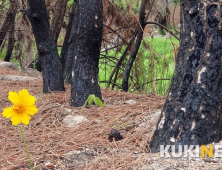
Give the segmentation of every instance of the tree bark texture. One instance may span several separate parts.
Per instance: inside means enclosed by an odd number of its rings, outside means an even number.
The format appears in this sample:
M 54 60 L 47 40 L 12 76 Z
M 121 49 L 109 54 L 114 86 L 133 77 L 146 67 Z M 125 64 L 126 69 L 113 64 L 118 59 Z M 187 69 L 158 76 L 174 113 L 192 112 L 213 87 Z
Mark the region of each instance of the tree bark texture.
M 18 6 L 16 0 L 11 0 L 10 4 L 9 9 L 6 15 L 5 21 L 4 21 L 2 26 L 0 30 L 0 46 L 1 46 L 6 35 L 8 30 L 9 30 L 12 25 L 13 24 L 14 24 L 15 17 L 17 10 Z
M 83 106 L 89 95 L 93 94 L 101 99 L 102 99 L 100 87 L 98 83 L 98 73 L 99 69 L 98 68 L 100 52 L 101 44 L 102 40 L 103 22 L 102 13 L 103 11 L 102 0 L 76 0 L 76 7 L 74 16 L 75 22 L 73 21 L 72 34 L 75 39 L 72 39 L 68 53 L 68 56 L 72 56 L 73 60 L 72 70 L 71 93 L 72 98 L 71 103 L 72 106 Z
M 53 18 L 51 24 L 51 31 L 53 39 L 55 40 L 55 44 L 57 44 L 57 41 L 61 30 L 62 24 L 63 26 L 63 21 L 64 17 L 67 4 L 68 0 L 57 0 L 56 4 L 55 5 L 55 10 Z
M 77 15 L 80 15 L 79 6 L 77 8 L 77 1 L 73 3 L 75 3 L 74 14 L 72 15 L 73 19 L 72 22 L 71 33 L 69 39 L 69 44 L 67 44 L 67 46 L 68 50 L 67 50 L 66 54 L 60 53 L 64 55 L 65 66 L 64 69 L 64 78 L 66 81 L 67 82 L 71 84 L 72 78 L 72 74 L 71 76 L 72 70 L 73 60 L 75 52 L 74 53 L 75 48 L 75 44 L 79 43 L 78 42 L 77 37 L 78 39 L 77 31 L 78 33 L 79 16 Z M 64 51 L 65 53 L 65 48 Z M 71 20 L 70 21 L 71 23 Z M 62 58 L 61 59 L 62 61 Z
M 145 27 L 145 11 L 147 3 L 147 0 L 143 0 L 141 4 L 140 12 L 139 17 L 140 27 L 138 31 L 136 42 L 134 47 L 127 64 L 123 74 L 122 86 L 122 90 L 127 92 L 128 90 L 128 83 L 131 69 L 133 65 L 133 63 L 135 59 L 139 49 L 143 36 L 143 31 Z
M 51 35 L 47 12 L 46 7 L 44 0 L 28 0 L 29 9 L 26 12 L 32 26 L 33 31 L 35 38 L 40 60 L 41 60 L 43 77 L 43 93 L 48 93 L 51 91 L 64 91 L 64 83 L 62 73 L 62 67 L 59 58 L 56 45 Z
M 14 19 L 9 31 L 10 31 L 9 34 L 8 42 L 6 56 L 4 57 L 4 61 L 5 61 L 9 62 L 11 58 L 12 52 L 14 47 L 14 43 L 15 39 L 14 36 L 15 22 L 15 16 Z
M 116 64 L 112 72 L 109 77 L 109 80 L 108 80 L 106 88 L 109 88 L 110 84 L 112 80 L 112 78 L 115 73 L 116 72 L 118 71 L 121 65 L 125 58 L 127 53 L 135 39 L 136 35 L 137 37 L 138 31 L 140 29 L 137 29 L 134 34 L 130 41 L 127 45 L 127 46 L 124 51 L 120 58 Z
M 22 68 L 27 68 L 32 62 L 35 58 L 35 51 L 33 45 L 33 37 L 31 23 L 30 23 L 28 18 L 26 14 L 24 13 L 22 16 L 21 21 L 21 25 L 20 23 L 21 30 L 31 30 L 29 31 L 21 31 L 17 32 L 17 37 L 19 33 L 20 35 L 18 36 L 20 36 L 22 44 L 25 46 L 26 52 L 26 53 L 21 56 L 20 57 L 19 61 Z M 25 9 L 27 5 L 25 3 L 24 5 L 26 6 L 23 6 L 24 8 Z
M 72 8 L 70 13 L 68 25 L 67 27 L 65 36 L 62 49 L 61 52 L 60 59 L 62 66 L 63 70 L 63 74 L 64 72 L 67 58 L 67 53 L 70 41 L 70 37 L 72 28 L 73 18 L 74 18 L 75 6 L 75 4 L 77 3 L 73 2 Z M 71 72 L 71 68 L 69 71 L 69 75 Z M 72 65 L 72 62 L 69 64 Z M 70 84 L 72 82 L 70 81 L 69 81 Z M 67 74 L 64 74 L 64 76 L 65 75 Z M 66 78 L 65 76 L 63 77 Z M 69 79 L 71 80 L 71 78 Z
M 213 1 L 197 0 L 181 0 L 181 33 L 180 44 L 175 71 L 172 81 L 170 89 L 154 134 L 150 146 L 151 152 L 158 152 L 160 149 L 160 145 L 175 145 L 177 152 L 178 150 L 178 145 L 196 145 L 207 144 L 220 141 L 222 137 L 222 70 L 221 66 L 222 48 L 222 0 Z

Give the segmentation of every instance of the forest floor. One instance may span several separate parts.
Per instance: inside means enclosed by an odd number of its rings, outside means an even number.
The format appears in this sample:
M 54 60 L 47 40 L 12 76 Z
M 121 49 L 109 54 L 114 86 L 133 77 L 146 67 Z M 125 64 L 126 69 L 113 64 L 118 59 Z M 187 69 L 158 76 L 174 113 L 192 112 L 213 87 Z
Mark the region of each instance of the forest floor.
M 105 107 L 101 107 L 91 106 L 82 110 L 78 107 L 70 107 L 70 85 L 66 85 L 66 91 L 58 93 L 42 94 L 42 78 L 34 81 L 6 81 L 0 80 L 0 97 L 1 101 L 0 108 L 0 113 L 5 108 L 11 106 L 8 96 L 8 91 L 19 91 L 24 88 L 29 90 L 29 92 L 37 98 L 36 104 L 39 111 L 32 118 L 28 126 L 22 125 L 23 130 L 35 169 L 54 169 L 67 170 L 78 169 L 93 170 L 97 169 L 102 170 L 141 170 L 152 169 L 156 170 L 187 169 L 200 169 L 204 170 L 209 169 L 222 169 L 222 160 L 218 158 L 160 158 L 160 153 L 148 153 L 149 143 L 155 130 L 161 109 L 165 101 L 165 97 L 148 94 L 137 94 L 118 92 L 106 89 L 101 89 Z M 12 126 L 10 120 L 0 116 L 0 170 L 4 170 L 15 169 L 26 170 L 30 169 L 29 163 L 21 137 L 18 126 Z M 90 121 L 86 121 L 75 127 L 68 127 L 61 121 L 68 115 L 80 115 L 85 117 Z M 117 141 L 108 139 L 108 135 L 112 128 L 118 130 L 124 139 Z M 23 75 L 22 73 L 6 68 L 0 68 L 0 77 L 4 75 Z M 123 104 L 130 99 L 134 100 L 136 104 Z

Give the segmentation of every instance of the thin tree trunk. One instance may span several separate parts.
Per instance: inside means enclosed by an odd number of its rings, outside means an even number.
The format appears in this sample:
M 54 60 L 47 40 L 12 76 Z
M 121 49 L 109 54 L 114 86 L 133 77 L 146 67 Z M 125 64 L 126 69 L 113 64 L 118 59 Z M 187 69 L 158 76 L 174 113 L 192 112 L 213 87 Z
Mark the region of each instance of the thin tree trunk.
M 67 74 L 65 73 L 64 73 L 67 57 L 67 52 L 70 41 L 70 36 L 72 28 L 73 19 L 74 17 L 75 7 L 76 3 L 74 2 L 73 2 L 72 8 L 70 13 L 68 25 L 66 31 L 64 42 L 63 41 L 63 46 L 61 52 L 60 59 L 62 66 L 64 75 L 65 75 Z M 69 71 L 67 70 L 65 71 L 69 74 L 71 74 L 71 69 Z M 70 78 L 69 80 L 71 80 L 71 75 Z M 67 81 L 70 82 L 71 84 L 71 81 Z M 72 63 L 73 62 L 69 63 L 72 64 Z M 65 76 L 63 77 L 66 78 Z
M 76 3 L 75 10 L 73 17 L 72 24 L 71 33 L 69 39 L 69 43 L 67 48 L 68 48 L 67 54 L 65 54 L 65 63 L 64 74 L 64 78 L 66 81 L 67 82 L 71 84 L 72 80 L 72 74 L 71 76 L 74 55 L 72 54 L 75 49 L 75 45 L 71 45 L 73 44 L 77 44 L 78 42 L 78 34 L 77 32 L 79 28 L 78 29 L 79 16 L 78 16 L 80 12 L 79 11 L 79 7 L 77 7 L 77 2 L 74 3 Z
M 0 30 L 0 46 L 1 46 L 6 35 L 8 30 L 10 29 L 10 27 L 12 24 L 16 14 L 17 10 L 18 7 L 17 2 L 16 0 L 11 0 L 9 9 L 6 15 L 5 21 L 4 22 Z
M 68 0 L 57 0 L 56 4 L 55 5 L 55 10 L 51 25 L 51 29 L 52 37 L 55 41 L 55 44 L 57 44 L 57 41 L 61 30 L 62 24 L 63 26 L 63 21 L 64 17 L 67 4 Z
M 145 25 L 145 11 L 147 3 L 147 0 L 143 0 L 141 4 L 140 12 L 139 16 L 139 20 L 141 28 L 139 28 L 137 36 L 136 43 L 132 52 L 129 59 L 123 74 L 122 86 L 122 90 L 124 91 L 128 91 L 128 84 L 130 72 L 139 49 L 143 36 L 143 32 Z
M 14 46 L 14 40 L 15 42 L 14 36 L 14 32 L 15 24 L 14 26 L 15 22 L 15 18 L 14 16 L 14 21 L 9 31 L 10 31 L 9 34 L 8 44 L 7 49 L 6 56 L 4 57 L 4 61 L 5 61 L 9 62 L 11 58 L 12 53 Z
M 93 94 L 101 99 L 102 99 L 100 87 L 98 83 L 98 75 L 99 67 L 98 69 L 101 44 L 102 40 L 103 22 L 102 14 L 103 10 L 102 5 L 102 0 L 93 0 L 95 1 L 87 0 L 80 0 L 76 0 L 76 8 L 74 16 L 75 22 L 73 23 L 72 32 L 75 31 L 75 41 L 72 39 L 68 53 L 69 56 L 72 56 L 73 60 L 72 70 L 71 93 L 72 98 L 71 103 L 72 106 L 83 106 L 86 100 L 90 94 Z
M 221 67 L 222 45 L 222 33 L 221 29 L 222 25 L 222 19 L 220 14 L 222 6 L 220 2 L 212 1 L 207 3 L 203 0 L 189 1 L 191 0 L 181 0 L 181 30 L 180 46 L 178 54 L 175 72 L 172 81 L 171 86 L 152 140 L 150 144 L 151 153 L 160 151 L 160 145 L 175 145 L 177 152 L 179 145 L 195 145 L 208 144 L 214 142 L 219 142 L 222 138 L 222 71 Z
M 59 58 L 56 45 L 51 35 L 47 12 L 46 7 L 44 0 L 28 0 L 29 9 L 26 12 L 32 26 L 33 31 L 35 38 L 38 51 L 40 60 L 41 60 L 43 77 L 43 93 L 48 93 L 51 91 L 64 91 L 64 83 L 62 73 L 62 67 Z
M 22 38 L 21 42 L 25 45 L 26 51 L 26 56 L 21 56 L 21 60 L 20 58 L 22 68 L 27 68 L 32 62 L 35 58 L 35 54 L 33 44 L 33 35 L 31 31 L 31 26 L 31 25 L 28 18 L 25 14 L 23 14 L 20 26 L 22 30 L 30 30 L 30 31 L 21 31 L 21 33 L 20 33 Z
M 11 14 L 11 25 L 9 29 L 9 35 L 7 49 L 6 56 L 4 57 L 4 61 L 5 61 L 9 62 L 11 58 L 12 52 L 13 51 L 15 38 L 14 37 L 15 21 L 16 13 L 14 12 L 12 16 Z
M 115 67 L 112 72 L 107 83 L 106 89 L 107 87 L 108 89 L 112 80 L 112 78 L 115 73 L 119 68 L 124 60 L 127 53 L 132 44 L 135 39 L 135 37 L 136 37 L 138 33 L 138 29 L 137 29 L 134 34 L 132 38 L 128 44 L 126 48 L 118 61 L 115 66 Z

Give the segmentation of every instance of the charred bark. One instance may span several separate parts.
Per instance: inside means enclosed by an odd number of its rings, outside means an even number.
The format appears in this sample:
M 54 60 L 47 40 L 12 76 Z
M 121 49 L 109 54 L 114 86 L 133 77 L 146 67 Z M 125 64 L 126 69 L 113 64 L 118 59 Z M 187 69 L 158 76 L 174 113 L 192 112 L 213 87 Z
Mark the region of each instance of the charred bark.
M 93 0 L 95 1 L 87 0 L 80 0 L 76 0 L 76 7 L 75 11 L 74 18 L 77 18 L 73 24 L 72 31 L 72 35 L 75 34 L 75 39 L 77 40 L 72 39 L 68 53 L 68 56 L 72 56 L 73 60 L 72 70 L 71 93 L 72 98 L 71 103 L 72 106 L 83 106 L 86 100 L 90 94 L 93 94 L 101 99 L 102 99 L 100 87 L 98 83 L 98 73 L 99 69 L 98 68 L 100 51 L 102 39 L 103 22 L 102 13 L 103 11 L 102 0 Z
M 117 73 L 117 69 L 118 71 L 120 67 L 126 56 L 126 55 L 132 44 L 135 39 L 136 35 L 137 37 L 138 31 L 140 29 L 137 29 L 132 38 L 128 44 L 126 48 L 118 61 L 115 66 L 115 67 L 112 72 L 107 83 L 106 89 L 107 87 L 108 89 L 112 80 L 112 78 L 115 73 L 116 71 Z
M 4 61 L 5 61 L 9 62 L 11 58 L 12 52 L 13 51 L 15 38 L 14 38 L 15 22 L 16 12 L 13 12 L 11 16 L 11 23 L 9 29 L 9 35 L 7 49 L 6 56 L 4 57 Z
M 68 0 L 57 0 L 56 4 L 55 5 L 55 10 L 51 25 L 51 29 L 52 37 L 55 41 L 55 44 L 57 44 L 57 41 L 61 30 L 62 24 L 63 26 L 63 21 L 64 17 L 67 4 Z
M 40 60 L 41 61 L 43 77 L 43 93 L 48 93 L 51 91 L 64 91 L 64 83 L 62 73 L 62 67 L 59 58 L 56 45 L 51 35 L 46 6 L 44 0 L 39 0 L 31 1 L 33 0 L 28 0 L 29 9 L 26 12 L 32 26 L 33 31 L 35 38 L 38 51 Z
M 75 4 L 77 3 L 73 2 L 72 8 L 70 13 L 68 25 L 67 27 L 65 36 L 62 49 L 61 52 L 60 61 L 62 65 L 63 70 L 63 74 L 64 73 L 66 63 L 67 55 L 68 48 L 70 41 L 70 36 L 72 28 L 73 18 L 74 18 L 75 6 Z M 72 73 L 71 72 L 71 68 L 69 71 L 66 72 L 70 72 L 68 74 Z M 71 83 L 71 81 L 69 81 L 67 82 Z M 70 64 L 72 65 L 72 61 Z M 67 74 L 64 74 L 64 76 L 65 75 Z M 66 78 L 65 76 L 63 77 Z M 69 79 L 71 80 L 71 78 Z
M 73 44 L 78 44 L 78 39 L 77 41 L 78 36 L 77 32 L 78 30 L 79 18 L 80 12 L 79 5 L 77 8 L 77 2 L 75 2 L 74 15 L 72 16 L 73 18 L 72 22 L 71 33 L 69 39 L 69 44 L 67 44 L 67 49 L 68 47 L 67 54 L 64 54 L 65 65 L 64 70 L 64 78 L 66 81 L 67 82 L 71 84 L 72 80 L 72 74 L 71 76 L 73 61 L 75 54 L 74 50 L 76 50 L 75 45 Z
M 140 12 L 139 17 L 140 26 L 141 26 L 138 31 L 136 42 L 136 43 L 132 52 L 129 59 L 123 74 L 122 86 L 122 90 L 124 91 L 128 91 L 128 83 L 130 72 L 139 49 L 143 36 L 143 32 L 145 25 L 145 8 L 147 4 L 147 0 L 143 0 L 141 4 Z
M 222 48 L 222 14 L 221 10 L 222 8 L 221 1 L 211 1 L 197 0 L 181 0 L 181 33 L 180 44 L 175 71 L 172 81 L 170 89 L 154 134 L 150 146 L 151 152 L 158 152 L 160 149 L 160 145 L 175 145 L 177 152 L 178 150 L 178 145 L 196 145 L 207 144 L 220 141 L 222 137 L 222 113 L 221 109 L 222 105 L 222 70 L 221 66 Z
M 10 2 L 10 6 L 8 12 L 7 12 L 5 20 L 0 30 L 0 46 L 1 46 L 5 37 L 7 33 L 7 32 L 10 28 L 14 22 L 12 21 L 14 21 L 18 6 L 16 1 L 14 0 L 13 0 Z
M 10 29 L 8 42 L 6 56 L 4 57 L 4 61 L 5 61 L 9 62 L 11 58 L 12 53 L 14 46 L 14 40 L 15 42 L 14 36 L 14 32 L 15 24 L 14 26 L 15 22 L 15 18 L 14 16 L 14 20 L 12 25 Z

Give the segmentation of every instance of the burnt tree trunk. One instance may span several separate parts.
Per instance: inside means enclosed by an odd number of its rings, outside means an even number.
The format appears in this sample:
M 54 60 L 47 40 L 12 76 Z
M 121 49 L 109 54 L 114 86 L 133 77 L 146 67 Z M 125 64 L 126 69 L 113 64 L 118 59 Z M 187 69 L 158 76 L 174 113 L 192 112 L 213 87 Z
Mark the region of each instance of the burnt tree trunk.
M 72 35 L 75 34 L 71 41 L 70 47 L 67 55 L 73 58 L 72 65 L 71 92 L 71 99 L 72 97 L 71 104 L 73 106 L 83 106 L 86 100 L 90 94 L 93 94 L 101 99 L 101 92 L 100 87 L 98 83 L 98 73 L 99 69 L 98 68 L 100 51 L 102 39 L 103 21 L 102 15 L 103 9 L 102 4 L 102 0 L 76 0 L 76 7 L 74 17 L 76 19 L 73 23 L 72 31 Z M 75 36 L 75 40 L 73 39 Z
M 75 9 L 75 4 L 77 3 L 73 2 L 72 8 L 70 13 L 68 25 L 67 27 L 65 36 L 62 49 L 61 51 L 60 60 L 62 65 L 64 76 L 64 78 L 66 78 L 65 76 L 66 74 L 64 73 L 67 57 L 67 53 L 70 41 L 70 37 L 72 28 L 74 15 Z M 71 66 L 69 71 L 65 70 L 70 73 L 68 73 L 69 75 L 71 72 Z M 70 65 L 72 65 L 72 61 L 71 59 Z M 69 81 L 70 84 L 72 82 L 70 81 Z M 71 80 L 71 78 L 69 79 Z
M 15 39 L 14 36 L 15 22 L 15 17 L 14 15 L 14 19 L 12 24 L 9 30 L 10 31 L 9 34 L 8 42 L 6 56 L 4 57 L 4 61 L 5 61 L 9 62 L 11 58 L 12 52 L 14 47 L 14 43 Z
M 7 49 L 6 56 L 4 57 L 4 61 L 5 61 L 9 62 L 11 58 L 12 52 L 13 51 L 15 38 L 14 38 L 15 22 L 16 12 L 13 12 L 10 19 L 11 21 L 9 29 L 9 33 L 8 33 L 9 35 Z M 13 3 L 12 1 L 11 3 Z
M 63 21 L 64 17 L 67 4 L 68 0 L 57 0 L 56 4 L 55 5 L 55 10 L 53 18 L 51 24 L 51 30 L 52 36 L 55 41 L 55 44 L 57 44 L 57 41 L 63 24 Z
M 56 45 L 51 35 L 46 6 L 44 0 L 28 0 L 29 9 L 26 12 L 32 26 L 33 31 L 35 38 L 40 60 L 41 60 L 42 69 L 43 77 L 43 93 L 48 93 L 51 91 L 64 91 L 64 83 L 62 73 L 62 67 L 59 58 Z
M 3 23 L 2 27 L 0 29 L 0 46 L 1 46 L 6 35 L 8 30 L 9 30 L 12 25 L 13 23 L 14 25 L 15 16 L 17 11 L 18 5 L 16 1 L 14 0 L 13 0 L 10 2 L 10 6 L 8 11 L 6 15 L 5 21 Z
M 178 150 L 178 145 L 196 145 L 207 144 L 220 141 L 222 137 L 222 70 L 221 66 L 222 48 L 222 15 L 221 11 L 222 7 L 221 2 L 216 2 L 200 0 L 181 0 L 181 33 L 180 44 L 174 76 L 173 75 L 171 86 L 154 134 L 150 146 L 151 152 L 158 152 L 160 149 L 160 145 L 175 145 L 177 152 Z
M 146 23 L 145 25 L 145 9 L 147 8 L 145 8 L 147 4 L 147 0 L 143 0 L 141 4 L 140 12 L 139 17 L 140 27 L 137 34 L 137 37 L 135 45 L 129 59 L 123 74 L 122 85 L 122 90 L 127 92 L 128 90 L 128 83 L 131 69 L 133 65 L 133 63 L 135 59 L 139 49 L 143 36 L 143 31 L 145 27 Z
M 137 36 L 138 32 L 139 29 L 137 29 L 134 34 L 130 41 L 127 45 L 127 46 L 124 51 L 120 58 L 117 62 L 112 72 L 109 77 L 109 80 L 108 80 L 106 88 L 109 88 L 110 84 L 112 80 L 112 78 L 115 73 L 116 72 L 118 71 L 121 65 L 125 58 L 127 53 L 134 41 L 136 36 Z M 117 74 L 116 75 L 117 77 Z
M 71 76 L 72 70 L 73 60 L 76 48 L 74 44 L 78 44 L 78 37 L 79 21 L 80 9 L 78 5 L 77 7 L 77 2 L 75 2 L 75 6 L 73 18 L 72 23 L 71 33 L 69 39 L 69 44 L 67 46 L 68 50 L 66 55 L 65 58 L 64 76 L 65 81 L 71 84 L 72 80 L 72 74 Z

